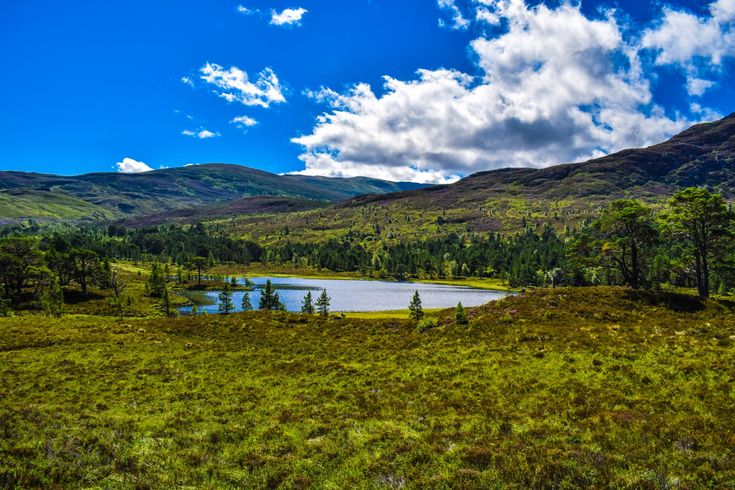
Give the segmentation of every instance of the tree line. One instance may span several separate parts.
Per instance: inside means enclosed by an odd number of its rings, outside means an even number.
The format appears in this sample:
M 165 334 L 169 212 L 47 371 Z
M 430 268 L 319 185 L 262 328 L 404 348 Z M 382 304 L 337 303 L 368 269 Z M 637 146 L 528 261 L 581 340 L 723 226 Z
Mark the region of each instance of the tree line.
M 400 279 L 459 279 L 467 277 L 490 277 L 503 279 L 512 287 L 543 286 L 627 285 L 633 288 L 655 288 L 665 284 L 684 287 L 696 287 L 701 298 L 709 297 L 712 292 L 727 293 L 735 290 L 735 214 L 722 196 L 702 188 L 688 188 L 677 193 L 661 207 L 656 209 L 639 200 L 627 199 L 615 201 L 602 211 L 599 218 L 560 232 L 547 225 L 526 229 L 510 236 L 491 233 L 454 234 L 412 242 L 380 243 L 369 248 L 352 237 L 335 238 L 319 243 L 287 243 L 267 245 L 211 233 L 201 224 L 188 226 L 172 225 L 137 230 L 111 225 L 106 228 L 58 229 L 40 236 L 11 235 L 0 239 L 0 313 L 22 303 L 30 303 L 52 315 L 58 315 L 63 297 L 62 287 L 75 283 L 84 296 L 91 285 L 115 291 L 125 287 L 110 266 L 110 261 L 119 260 L 170 263 L 195 272 L 200 284 L 204 272 L 217 263 L 289 265 L 295 269 L 310 268 L 359 273 L 367 276 Z M 151 283 L 155 296 L 164 297 L 168 292 Z M 125 301 L 121 292 L 118 303 Z

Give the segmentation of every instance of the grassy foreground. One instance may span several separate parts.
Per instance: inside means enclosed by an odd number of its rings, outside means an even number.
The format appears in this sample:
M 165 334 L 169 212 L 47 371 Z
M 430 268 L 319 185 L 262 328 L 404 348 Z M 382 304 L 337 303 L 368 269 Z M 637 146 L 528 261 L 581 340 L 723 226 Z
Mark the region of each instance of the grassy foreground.
M 713 301 L 702 303 L 692 297 L 636 293 L 620 289 L 540 290 L 475 309 L 469 327 L 448 324 L 419 335 L 410 321 L 306 318 L 300 315 L 256 313 L 218 317 L 151 318 L 120 321 L 102 317 L 68 316 L 58 320 L 29 316 L 0 320 L 0 487 L 54 487 L 153 488 L 167 487 L 408 488 L 565 488 L 588 487 L 641 488 L 729 488 L 735 485 L 735 316 L 731 305 Z

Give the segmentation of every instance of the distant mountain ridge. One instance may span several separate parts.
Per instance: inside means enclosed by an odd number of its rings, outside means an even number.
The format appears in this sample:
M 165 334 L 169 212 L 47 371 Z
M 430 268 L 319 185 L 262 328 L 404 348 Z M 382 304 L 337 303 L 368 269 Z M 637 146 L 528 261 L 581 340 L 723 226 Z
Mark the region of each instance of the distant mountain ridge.
M 562 164 L 544 168 L 509 168 L 475 173 L 453 184 L 378 196 L 367 196 L 355 198 L 341 205 L 350 206 L 399 200 L 408 203 L 425 200 L 448 206 L 477 201 L 483 201 L 493 196 L 524 196 L 549 199 L 608 199 L 629 196 L 647 198 L 672 194 L 679 189 L 691 186 L 707 186 L 721 193 L 728 198 L 735 198 L 735 112 L 719 121 L 695 125 L 665 142 L 642 149 L 628 149 L 600 158 L 578 163 Z
M 242 221 L 238 233 L 271 242 L 283 240 L 282 230 L 288 227 L 290 240 L 355 233 L 367 240 L 411 240 L 462 232 L 490 232 L 515 233 L 529 226 L 548 224 L 556 228 L 573 227 L 598 215 L 599 209 L 614 199 L 628 197 L 660 202 L 686 186 L 704 186 L 721 193 L 729 200 L 735 200 L 735 113 L 716 122 L 695 125 L 665 142 L 642 149 L 628 149 L 600 158 L 581 163 L 563 164 L 545 168 L 509 168 L 476 173 L 452 184 L 380 195 L 361 196 L 349 199 L 324 210 L 283 216 L 277 221 L 256 217 Z
M 319 202 L 335 202 L 361 195 L 392 192 L 421 188 L 420 184 L 391 182 L 363 177 L 341 179 L 295 175 L 279 175 L 238 165 L 224 164 L 201 164 L 134 174 L 114 173 L 92 173 L 72 177 L 12 171 L 0 171 L 0 222 L 32 218 L 53 220 L 78 219 L 107 219 L 139 216 L 224 203 L 244 198 L 269 196 Z M 248 209 L 255 213 L 254 203 L 250 203 Z

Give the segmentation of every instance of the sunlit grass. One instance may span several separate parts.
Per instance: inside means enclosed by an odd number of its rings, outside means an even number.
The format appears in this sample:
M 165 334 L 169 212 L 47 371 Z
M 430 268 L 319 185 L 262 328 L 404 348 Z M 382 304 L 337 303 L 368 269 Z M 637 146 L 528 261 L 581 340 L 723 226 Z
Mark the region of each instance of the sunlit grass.
M 469 311 L 470 326 L 454 325 L 451 310 L 438 313 L 439 326 L 422 334 L 406 319 L 323 318 L 281 313 L 254 313 L 225 316 L 125 319 L 71 315 L 58 320 L 35 316 L 0 319 L 0 480 L 3 486 L 37 487 L 372 488 L 406 486 L 410 488 L 728 488 L 735 484 L 735 405 L 731 396 L 735 371 L 735 315 L 729 303 L 666 294 L 634 293 L 621 288 L 543 290 L 507 298 Z

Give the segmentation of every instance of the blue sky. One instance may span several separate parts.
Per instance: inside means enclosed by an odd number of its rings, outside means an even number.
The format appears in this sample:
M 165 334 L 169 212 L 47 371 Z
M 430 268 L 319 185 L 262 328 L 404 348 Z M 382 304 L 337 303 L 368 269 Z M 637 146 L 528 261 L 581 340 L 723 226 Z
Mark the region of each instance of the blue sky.
M 131 163 L 122 170 L 138 170 L 137 161 L 154 168 L 211 162 L 238 163 L 278 173 L 300 171 L 320 175 L 367 175 L 398 180 L 444 182 L 476 171 L 507 166 L 540 166 L 586 158 L 663 139 L 690 124 L 728 114 L 734 109 L 735 1 L 691 2 L 588 1 L 570 4 L 506 0 L 322 0 L 213 2 L 181 0 L 171 1 L 83 2 L 11 2 L 0 18 L 0 169 L 69 174 L 117 170 L 118 161 Z M 697 34 L 686 43 L 688 29 Z

